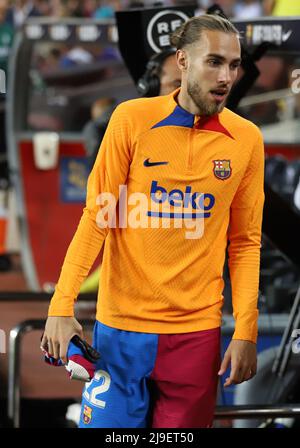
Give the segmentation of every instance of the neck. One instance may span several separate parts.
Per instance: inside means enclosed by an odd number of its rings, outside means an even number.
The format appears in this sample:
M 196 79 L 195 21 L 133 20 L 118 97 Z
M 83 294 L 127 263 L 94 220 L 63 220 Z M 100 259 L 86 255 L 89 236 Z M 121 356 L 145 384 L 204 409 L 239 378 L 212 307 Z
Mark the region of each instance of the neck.
M 187 111 L 194 115 L 201 115 L 199 108 L 197 107 L 191 97 L 190 97 L 185 89 L 181 87 L 181 89 L 177 97 L 177 101 L 180 107 L 181 107 Z

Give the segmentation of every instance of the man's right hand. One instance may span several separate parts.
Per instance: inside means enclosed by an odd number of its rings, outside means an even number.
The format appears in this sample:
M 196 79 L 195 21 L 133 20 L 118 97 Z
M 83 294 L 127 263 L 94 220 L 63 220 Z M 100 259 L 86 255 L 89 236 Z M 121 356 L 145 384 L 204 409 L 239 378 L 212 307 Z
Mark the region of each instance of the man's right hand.
M 45 350 L 56 359 L 61 359 L 65 363 L 67 363 L 67 352 L 69 343 L 71 339 L 74 335 L 77 335 L 84 339 L 82 326 L 79 323 L 74 317 L 48 317 L 46 324 L 45 329 L 41 343 L 41 348 Z

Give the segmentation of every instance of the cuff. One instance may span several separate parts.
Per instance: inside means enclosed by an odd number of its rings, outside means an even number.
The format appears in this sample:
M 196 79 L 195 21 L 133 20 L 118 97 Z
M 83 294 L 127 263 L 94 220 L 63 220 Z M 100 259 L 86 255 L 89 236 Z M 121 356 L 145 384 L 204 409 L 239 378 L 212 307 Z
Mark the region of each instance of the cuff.
M 74 301 L 71 299 L 66 300 L 65 298 L 59 297 L 55 293 L 51 300 L 50 305 L 48 311 L 48 316 L 51 317 L 57 316 L 66 317 L 74 317 Z
M 248 340 L 256 344 L 258 335 L 258 310 L 250 312 L 237 317 L 236 319 L 235 330 L 232 339 Z

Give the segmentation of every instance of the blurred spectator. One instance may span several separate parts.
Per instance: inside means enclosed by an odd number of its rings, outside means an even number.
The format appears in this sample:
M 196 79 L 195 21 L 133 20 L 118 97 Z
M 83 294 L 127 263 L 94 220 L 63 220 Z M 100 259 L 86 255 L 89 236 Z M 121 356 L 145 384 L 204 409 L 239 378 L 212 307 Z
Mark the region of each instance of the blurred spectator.
M 47 57 L 45 63 L 46 61 L 47 67 L 46 65 L 46 70 L 50 71 L 54 71 L 59 67 L 59 63 L 62 56 L 61 50 L 58 48 L 54 47 L 50 49 Z
M 234 15 L 235 18 L 240 19 L 249 19 L 262 16 L 263 14 L 263 10 L 261 2 L 257 0 L 244 0 L 242 1 L 238 1 L 234 7 L 233 11 Z
M 234 9 L 236 2 L 236 0 L 216 0 L 216 2 L 211 2 L 218 4 L 222 9 L 227 17 L 231 17 L 230 18 L 234 16 Z
M 115 11 L 116 11 L 120 10 L 122 6 L 120 0 L 100 0 L 98 3 L 98 7 L 94 13 L 93 16 L 94 18 L 101 19 L 114 18 Z
M 98 8 L 99 0 L 86 0 L 84 3 L 84 16 L 87 17 L 93 17 L 94 14 L 97 8 Z
M 29 0 L 16 0 L 13 4 L 8 10 L 6 18 L 7 23 L 16 28 L 22 26 L 25 21 L 28 17 L 37 17 L 41 15 L 39 11 L 35 6 L 33 1 Z
M 0 69 L 7 73 L 7 68 L 8 58 L 13 39 L 13 29 L 11 25 L 7 21 L 8 4 L 8 0 L 0 0 Z
M 59 63 L 60 68 L 64 68 L 71 67 L 84 64 L 90 64 L 93 62 L 94 58 L 92 54 L 88 51 L 80 46 L 75 46 L 77 47 L 71 47 L 69 51 L 64 55 L 62 57 Z
M 61 10 L 62 6 L 61 4 L 61 0 L 50 0 L 51 2 L 51 12 L 52 16 L 61 16 Z
M 300 15 L 300 1 L 298 0 L 263 0 L 263 4 L 264 12 L 265 15 L 282 16 L 295 16 Z
M 66 7 L 67 9 L 67 13 L 69 17 L 83 17 L 83 2 L 79 0 L 62 0 L 62 2 Z
M 181 85 L 181 72 L 177 65 L 176 58 L 175 54 L 166 58 L 160 67 L 157 74 L 160 80 L 160 88 L 159 95 L 166 95 L 170 93 Z
M 207 8 L 212 4 L 210 0 L 198 0 L 196 3 L 197 6 L 195 12 L 195 16 L 201 15 L 206 13 Z
M 52 4 L 51 0 L 35 0 L 35 7 L 38 12 L 41 16 L 51 16 L 52 14 Z
M 1 69 L 0 76 L 0 178 L 7 176 L 7 165 L 5 160 L 6 148 L 5 116 L 5 110 L 6 102 L 5 103 L 6 94 L 5 96 L 8 77 L 8 73 L 7 69 L 10 50 L 12 45 L 13 37 L 13 27 L 6 22 L 8 7 L 8 0 L 0 0 L 0 71 Z
M 90 169 L 93 167 L 97 154 L 98 154 L 99 146 L 102 140 L 109 121 L 111 115 L 113 111 L 116 106 L 116 102 L 114 98 L 108 98 L 100 98 L 94 102 L 91 109 L 91 120 L 84 126 L 83 133 L 85 141 L 85 145 Z
M 84 3 L 79 0 L 51 0 L 51 15 L 57 17 L 84 17 Z

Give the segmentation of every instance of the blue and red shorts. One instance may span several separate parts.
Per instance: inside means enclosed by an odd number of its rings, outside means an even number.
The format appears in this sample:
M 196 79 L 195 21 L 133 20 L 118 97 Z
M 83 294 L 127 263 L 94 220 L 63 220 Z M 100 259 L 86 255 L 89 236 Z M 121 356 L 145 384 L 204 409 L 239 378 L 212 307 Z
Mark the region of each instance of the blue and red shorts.
M 195 428 L 210 427 L 212 424 L 217 392 L 218 377 L 217 373 L 220 366 L 220 328 L 182 334 L 154 334 L 125 331 L 112 328 L 97 321 L 95 325 L 93 345 L 101 355 L 96 367 L 96 372 L 92 381 L 84 388 L 79 428 L 141 428 L 145 427 L 160 428 Z

